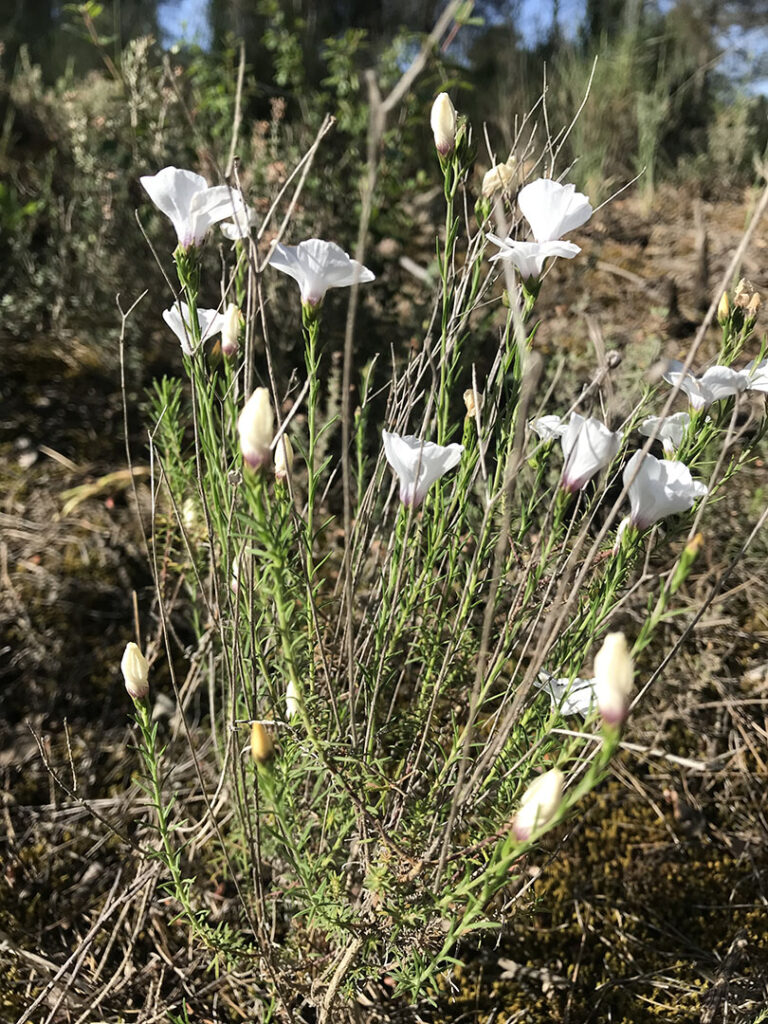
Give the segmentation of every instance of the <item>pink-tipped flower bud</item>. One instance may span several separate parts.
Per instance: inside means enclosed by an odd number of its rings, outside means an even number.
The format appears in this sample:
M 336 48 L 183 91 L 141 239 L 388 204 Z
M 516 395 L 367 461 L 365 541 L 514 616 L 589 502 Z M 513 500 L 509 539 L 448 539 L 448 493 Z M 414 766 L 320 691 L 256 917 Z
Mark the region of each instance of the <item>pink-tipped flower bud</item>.
M 626 717 L 633 688 L 633 663 L 624 634 L 620 632 L 608 633 L 594 660 L 595 692 L 599 711 L 605 723 L 612 726 L 620 725 Z
M 238 306 L 234 303 L 230 303 L 225 310 L 223 317 L 223 323 L 221 331 L 221 346 L 222 352 L 227 358 L 235 355 L 238 349 L 239 337 L 240 330 L 243 320 L 242 314 Z
M 560 770 L 555 768 L 536 778 L 524 792 L 518 812 L 515 816 L 512 828 L 515 838 L 521 842 L 525 842 L 535 833 L 551 822 L 558 812 L 562 799 L 564 776 Z
M 275 471 L 275 476 L 278 481 L 284 482 L 292 471 L 294 456 L 292 444 L 289 437 L 284 433 L 280 438 L 276 445 L 274 457 Z
M 274 434 L 274 414 L 271 406 L 268 388 L 257 388 L 249 398 L 238 419 L 238 428 L 241 450 L 246 465 L 255 470 L 260 469 L 270 461 L 270 447 Z
M 457 116 L 456 111 L 448 94 L 443 92 L 436 97 L 431 110 L 430 123 L 434 138 L 435 146 L 439 155 L 444 158 L 454 150 L 457 122 Z
M 148 677 L 149 665 L 137 644 L 133 642 L 129 642 L 126 647 L 121 660 L 121 668 L 124 678 L 127 691 L 134 701 L 142 700 L 147 696 L 149 691 Z

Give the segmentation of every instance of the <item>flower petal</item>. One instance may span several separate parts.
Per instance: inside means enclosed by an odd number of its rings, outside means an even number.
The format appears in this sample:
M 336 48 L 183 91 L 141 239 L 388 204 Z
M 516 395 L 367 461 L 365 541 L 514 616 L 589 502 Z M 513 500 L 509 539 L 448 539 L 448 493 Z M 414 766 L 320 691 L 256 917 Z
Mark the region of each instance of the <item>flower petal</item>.
M 561 437 L 567 431 L 567 426 L 558 415 L 546 415 L 530 422 L 530 427 L 542 441 L 550 441 L 557 437 Z
M 592 208 L 586 195 L 575 191 L 575 186 L 571 184 L 564 185 L 551 179 L 541 178 L 525 186 L 518 195 L 518 206 L 529 223 L 536 242 L 545 242 L 560 239 L 562 235 L 584 224 L 592 215 Z
M 505 240 L 489 233 L 489 240 L 500 246 L 500 251 L 490 257 L 490 263 L 501 260 L 512 262 L 524 280 L 539 277 L 542 273 L 544 261 L 548 258 L 561 257 L 572 259 L 582 250 L 572 242 L 562 241 L 538 242 L 523 242 L 510 239 Z
M 208 183 L 204 177 L 191 171 L 170 166 L 153 175 L 141 176 L 140 182 L 157 208 L 171 219 L 177 234 L 177 238 L 183 245 L 190 226 L 190 213 L 192 201 L 196 194 L 208 188 Z

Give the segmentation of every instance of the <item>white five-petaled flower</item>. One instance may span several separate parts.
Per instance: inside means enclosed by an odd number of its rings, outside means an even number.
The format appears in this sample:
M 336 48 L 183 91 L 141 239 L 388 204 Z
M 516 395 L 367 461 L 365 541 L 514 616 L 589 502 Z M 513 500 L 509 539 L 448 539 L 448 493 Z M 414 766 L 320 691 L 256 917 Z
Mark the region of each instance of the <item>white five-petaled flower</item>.
M 268 388 L 261 387 L 255 389 L 240 413 L 237 425 L 244 462 L 252 469 L 259 470 L 270 461 L 270 448 L 274 435 L 274 413 L 272 408 Z
M 141 176 L 140 182 L 157 208 L 171 220 L 176 231 L 179 245 L 185 248 L 200 245 L 212 225 L 237 214 L 238 218 L 245 219 L 245 204 L 241 194 L 226 185 L 210 187 L 203 176 L 191 171 L 170 166 L 163 169 L 154 175 Z
M 374 280 L 375 276 L 369 269 L 350 257 L 337 244 L 313 238 L 292 246 L 278 244 L 269 260 L 270 265 L 294 278 L 300 286 L 302 302 L 318 307 L 329 288 L 352 286 L 355 282 L 366 283 Z
M 585 719 L 596 699 L 595 692 L 595 680 L 591 679 L 556 677 L 545 671 L 541 671 L 533 685 L 544 691 L 550 696 L 553 707 L 558 707 L 563 715 L 581 715 Z
M 627 486 L 631 509 L 629 523 L 641 531 L 647 529 L 661 518 L 690 509 L 696 500 L 708 494 L 708 488 L 703 482 L 693 479 L 689 469 L 683 462 L 666 459 L 660 460 L 649 454 L 638 451 L 630 459 L 623 472 L 623 483 Z
M 642 422 L 639 429 L 640 433 L 649 437 L 655 434 L 662 443 L 665 454 L 672 455 L 681 444 L 690 423 L 690 415 L 684 411 L 665 417 L 649 417 Z
M 179 340 L 183 353 L 189 356 L 193 355 L 193 335 L 191 324 L 190 308 L 186 302 L 180 300 L 162 313 L 163 319 Z M 225 324 L 224 315 L 213 309 L 198 309 L 197 313 L 200 330 L 200 339 L 201 343 L 221 332 Z
M 457 114 L 449 95 L 441 91 L 433 102 L 430 115 L 430 126 L 432 130 L 436 149 L 440 156 L 445 157 L 454 149 L 457 123 Z
M 575 186 L 571 184 L 564 185 L 551 179 L 541 178 L 530 183 L 521 190 L 518 196 L 518 205 L 530 226 L 535 240 L 539 243 L 556 241 L 568 232 L 584 224 L 591 216 L 593 211 L 587 196 L 575 191 Z
M 516 241 L 510 237 L 504 239 L 490 232 L 487 236 L 488 240 L 499 247 L 499 252 L 490 257 L 490 262 L 500 261 L 511 262 L 518 271 L 523 280 L 535 279 L 541 276 L 545 260 L 549 258 L 561 257 L 572 259 L 582 250 L 572 242 L 558 240 L 539 242 Z
M 518 841 L 524 842 L 530 839 L 531 835 L 546 826 L 557 815 L 562 799 L 564 776 L 560 769 L 554 768 L 535 779 L 524 792 L 520 806 L 515 816 L 512 828 L 513 834 Z
M 619 725 L 626 716 L 634 683 L 634 667 L 625 636 L 620 631 L 606 634 L 603 644 L 594 659 L 595 691 L 599 711 L 605 722 L 610 725 Z
M 567 428 L 567 424 L 557 415 L 546 415 L 530 422 L 531 428 L 541 440 L 547 442 L 563 435 Z
M 683 369 L 684 364 L 676 360 L 671 360 L 662 378 L 673 386 L 678 386 L 687 394 L 691 407 L 695 410 L 705 409 L 718 400 L 738 394 L 750 386 L 748 371 L 736 371 L 729 367 L 717 365 L 709 368 L 699 377 Z
M 562 479 L 562 486 L 564 490 L 572 493 L 581 490 L 594 475 L 610 463 L 618 452 L 621 440 L 620 434 L 612 431 L 603 423 L 592 417 L 587 419 L 574 412 L 571 416 L 565 431 L 559 436 L 565 460 Z
M 414 436 L 403 436 L 384 430 L 382 434 L 385 455 L 388 463 L 396 473 L 400 482 L 400 500 L 407 506 L 419 507 L 432 484 L 460 462 L 464 446 L 454 443 L 444 446 L 430 442 L 426 442 Z

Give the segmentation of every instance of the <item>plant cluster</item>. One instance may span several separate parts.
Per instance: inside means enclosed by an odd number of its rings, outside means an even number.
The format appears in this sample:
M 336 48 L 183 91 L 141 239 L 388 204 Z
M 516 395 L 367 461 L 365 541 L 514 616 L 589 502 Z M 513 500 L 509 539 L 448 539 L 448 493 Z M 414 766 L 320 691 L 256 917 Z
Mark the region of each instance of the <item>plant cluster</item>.
M 413 1002 L 425 998 L 473 933 L 500 928 L 526 886 L 526 865 L 545 833 L 567 817 L 606 774 L 634 696 L 634 661 L 669 616 L 703 542 L 697 532 L 703 513 L 750 457 L 766 423 L 742 425 L 747 394 L 768 391 L 768 362 L 752 338 L 760 299 L 745 281 L 718 309 L 722 335 L 718 364 L 695 376 L 695 353 L 642 393 L 630 409 L 605 409 L 606 386 L 617 360 L 607 358 L 572 406 L 539 394 L 536 304 L 553 258 L 577 259 L 580 247 L 564 238 L 593 215 L 589 198 L 557 179 L 558 149 L 543 154 L 546 173 L 514 195 L 503 164 L 493 169 L 472 215 L 466 188 L 474 166 L 471 126 L 443 92 L 434 102 L 431 120 L 444 200 L 444 228 L 437 241 L 439 280 L 425 337 L 386 384 L 383 415 L 372 391 L 372 365 L 355 366 L 353 345 L 347 346 L 346 371 L 356 388 L 332 402 L 325 314 L 328 289 L 351 288 L 348 338 L 354 342 L 356 305 L 376 282 L 361 247 L 354 260 L 337 244 L 313 237 L 289 246 L 280 239 L 296 230 L 287 215 L 276 229 L 277 203 L 262 217 L 251 194 L 171 166 L 140 182 L 176 231 L 174 295 L 163 319 L 179 340 L 184 374 L 156 382 L 149 438 L 154 516 L 146 526 L 158 617 L 178 712 L 194 758 L 216 766 L 215 791 L 200 779 L 200 816 L 176 815 L 167 763 L 150 712 L 152 667 L 163 653 L 129 644 L 122 667 L 136 710 L 145 789 L 156 815 L 157 840 L 146 852 L 162 861 L 183 925 L 223 963 L 257 962 L 264 980 L 263 1013 L 289 1017 L 304 1002 L 317 1007 L 321 1020 L 337 1019 L 340 992 L 382 974 Z M 303 367 L 284 380 L 275 369 L 267 294 L 284 299 L 303 340 Z M 232 917 L 214 923 L 195 885 L 195 863 L 214 858 L 237 894 Z M 653 548 L 665 567 L 641 621 L 622 631 L 622 608 Z M 219 308 L 203 307 L 205 241 L 214 229 L 227 241 Z M 504 323 L 482 376 L 470 357 L 473 330 L 488 305 L 504 311 Z M 290 215 L 312 161 L 323 160 L 321 137 L 295 171 Z M 276 290 L 275 271 L 292 277 L 300 293 Z M 671 414 L 680 394 L 689 397 L 690 411 Z M 179 633 L 195 635 L 182 663 Z

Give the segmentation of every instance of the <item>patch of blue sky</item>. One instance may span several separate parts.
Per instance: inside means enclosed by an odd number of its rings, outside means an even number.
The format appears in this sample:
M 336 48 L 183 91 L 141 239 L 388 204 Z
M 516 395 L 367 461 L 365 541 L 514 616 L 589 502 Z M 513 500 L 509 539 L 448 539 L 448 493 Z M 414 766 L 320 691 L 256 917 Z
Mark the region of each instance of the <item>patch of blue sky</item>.
M 169 48 L 182 43 L 193 43 L 206 50 L 210 47 L 212 39 L 207 0 L 163 0 L 158 5 L 158 20 L 162 44 Z

